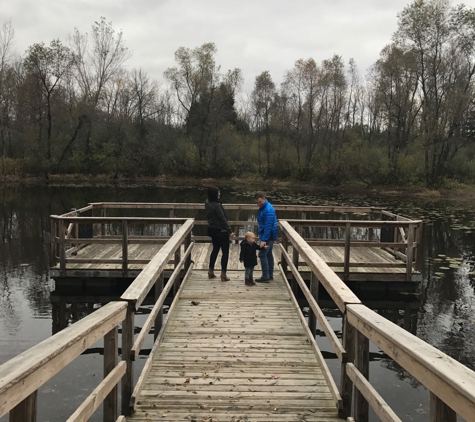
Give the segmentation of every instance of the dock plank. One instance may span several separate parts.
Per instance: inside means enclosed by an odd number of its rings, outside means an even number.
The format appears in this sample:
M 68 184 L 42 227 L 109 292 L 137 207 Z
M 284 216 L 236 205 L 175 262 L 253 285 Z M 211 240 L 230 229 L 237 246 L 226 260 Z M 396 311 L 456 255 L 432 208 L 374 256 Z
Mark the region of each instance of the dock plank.
M 177 421 L 239 421 L 243 420 L 262 421 L 338 421 L 338 411 L 319 365 L 281 275 L 276 275 L 272 283 L 249 287 L 244 285 L 243 271 L 228 271 L 231 281 L 225 283 L 208 279 L 206 271 L 194 269 L 168 321 L 167 328 L 153 358 L 153 364 L 136 403 L 135 412 L 126 421 L 139 422 L 160 420 Z

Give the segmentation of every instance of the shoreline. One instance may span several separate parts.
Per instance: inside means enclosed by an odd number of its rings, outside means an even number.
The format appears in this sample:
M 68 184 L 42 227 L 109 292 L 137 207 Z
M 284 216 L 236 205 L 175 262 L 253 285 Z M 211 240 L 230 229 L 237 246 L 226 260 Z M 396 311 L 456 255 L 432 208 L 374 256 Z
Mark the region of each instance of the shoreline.
M 462 185 L 452 188 L 429 189 L 421 186 L 368 186 L 362 183 L 353 182 L 336 186 L 323 186 L 311 181 L 305 181 L 270 179 L 266 179 L 255 176 L 228 179 L 210 178 L 176 177 L 163 176 L 153 177 L 128 178 L 122 177 L 115 179 L 105 175 L 51 175 L 47 181 L 44 177 L 30 176 L 18 177 L 7 176 L 0 179 L 0 186 L 11 188 L 22 186 L 72 187 L 101 187 L 120 186 L 126 188 L 154 186 L 177 187 L 181 186 L 196 187 L 218 186 L 223 187 L 252 187 L 258 190 L 272 191 L 279 190 L 295 190 L 314 193 L 323 192 L 331 192 L 351 195 L 355 194 L 372 196 L 395 197 L 405 197 L 409 195 L 421 199 L 430 199 L 434 201 L 445 200 L 459 202 L 475 202 L 475 186 L 466 186 Z

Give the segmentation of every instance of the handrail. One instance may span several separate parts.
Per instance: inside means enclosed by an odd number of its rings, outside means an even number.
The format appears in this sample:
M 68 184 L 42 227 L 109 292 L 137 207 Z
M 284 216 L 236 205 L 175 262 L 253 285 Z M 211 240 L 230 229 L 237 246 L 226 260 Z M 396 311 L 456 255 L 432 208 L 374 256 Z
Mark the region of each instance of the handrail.
M 17 407 L 31 396 L 46 382 L 99 339 L 114 332 L 119 324 L 125 319 L 127 306 L 126 302 L 111 302 L 100 309 L 17 356 L 0 366 L 0 417 L 11 411 L 10 421 L 18 421 L 21 416 L 15 416 Z M 104 359 L 110 361 L 116 361 L 118 352 L 118 344 L 113 342 L 112 347 L 108 347 L 108 352 L 104 354 Z M 117 377 L 113 377 L 123 369 L 111 368 L 112 377 L 117 381 Z M 37 416 L 30 415 L 31 420 Z M 37 406 L 32 406 L 35 410 Z
M 391 227 L 403 227 L 408 226 L 412 224 L 417 225 L 422 223 L 422 220 L 398 221 L 390 221 L 358 220 L 307 220 L 285 219 L 289 224 L 297 226 L 306 227 L 346 227 L 347 224 L 351 224 L 352 227 L 366 228 L 370 228 Z
M 303 280 L 294 264 L 292 263 L 290 257 L 281 243 L 280 246 L 280 250 L 284 259 L 285 259 L 293 275 L 305 297 L 310 307 L 316 316 L 322 327 L 340 362 L 346 362 L 347 356 L 346 352 L 333 330 L 326 319 L 320 307 Z
M 290 225 L 287 221 L 280 221 L 279 225 L 284 234 L 292 241 L 293 246 L 305 260 L 307 265 L 320 281 L 328 292 L 339 309 L 344 312 L 346 304 L 351 303 L 361 303 L 361 301 L 321 258 L 300 236 Z
M 452 408 L 457 413 L 468 421 L 473 421 L 475 416 L 475 372 L 460 363 L 454 359 L 363 305 L 356 305 L 348 304 L 347 309 L 348 322 L 424 385 Z
M 300 321 L 304 329 L 317 361 L 320 366 L 325 379 L 336 406 L 340 412 L 343 408 L 343 401 L 339 391 L 322 354 L 316 343 L 315 338 L 305 321 L 305 319 L 298 303 L 288 283 L 284 283 L 286 288 L 297 312 Z M 285 274 L 282 267 L 279 263 L 279 268 L 282 274 Z
M 131 360 L 135 360 L 142 347 L 143 344 L 154 322 L 154 321 L 162 307 L 167 296 L 173 286 L 180 275 L 181 271 L 192 251 L 194 243 L 192 242 L 184 254 L 180 262 L 176 266 L 165 287 L 156 301 L 150 313 L 134 343 L 130 352 L 131 354 Z
M 170 319 L 167 318 L 160 330 L 156 338 L 155 342 L 149 355 L 146 362 L 133 391 L 130 400 L 130 410 L 133 410 L 135 408 L 136 400 L 140 393 L 142 389 L 148 375 L 152 367 L 153 361 L 156 351 L 160 344 L 163 338 L 166 329 Z M 185 285 L 193 268 L 194 263 L 191 263 L 186 273 L 169 309 L 169 314 L 171 314 L 176 306 L 178 302 Z
M 363 305 L 329 268 L 318 255 L 290 225 L 287 221 L 279 221 L 283 233 L 282 256 L 282 266 L 291 270 L 294 279 L 302 289 L 306 297 L 311 294 L 303 283 L 294 264 L 299 261 L 300 256 L 332 298 L 343 314 L 344 322 L 343 346 L 349 362 L 342 362 L 340 389 L 344 404 L 344 417 L 350 417 L 352 395 L 351 390 L 355 385 L 355 421 L 364 422 L 368 420 L 367 407 L 369 403 L 377 415 L 384 421 L 400 421 L 369 383 L 369 341 L 372 342 L 431 391 L 431 421 L 438 422 L 456 421 L 455 412 L 468 421 L 475 421 L 475 372 Z M 290 257 L 286 249 L 288 243 L 294 247 L 294 257 Z M 309 304 L 312 312 L 319 311 L 315 306 L 315 300 L 310 297 Z
M 203 209 L 204 207 L 203 203 L 141 203 L 137 202 L 133 203 L 117 202 L 99 202 L 89 204 L 92 208 L 103 209 L 174 209 Z M 380 213 L 385 209 L 381 207 L 365 207 L 343 206 L 325 206 L 303 205 L 288 205 L 272 204 L 276 211 L 298 211 L 307 212 L 311 211 L 334 212 L 359 213 L 367 213 L 376 212 Z M 248 204 L 223 204 L 224 208 L 228 210 L 257 210 L 256 205 L 247 203 Z
M 191 219 L 184 222 L 184 223 L 152 259 L 131 284 L 121 297 L 121 299 L 132 303 L 136 310 L 138 309 L 149 291 L 165 268 L 172 256 L 177 250 L 179 248 L 186 237 L 191 234 L 191 230 L 195 221 Z

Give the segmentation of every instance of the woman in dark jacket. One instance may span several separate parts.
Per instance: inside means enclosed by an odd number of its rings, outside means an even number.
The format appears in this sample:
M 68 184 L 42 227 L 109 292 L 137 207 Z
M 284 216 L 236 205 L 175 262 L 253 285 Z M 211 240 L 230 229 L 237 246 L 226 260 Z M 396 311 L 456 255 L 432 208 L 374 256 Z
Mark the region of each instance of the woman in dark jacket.
M 215 278 L 214 269 L 216 261 L 220 248 L 222 252 L 221 263 L 221 281 L 230 281 L 226 274 L 229 255 L 229 250 L 230 236 L 234 235 L 229 224 L 222 205 L 219 201 L 220 197 L 220 192 L 218 187 L 208 187 L 208 198 L 205 204 L 208 226 L 207 233 L 212 239 L 213 248 L 210 257 L 208 276 L 210 278 Z

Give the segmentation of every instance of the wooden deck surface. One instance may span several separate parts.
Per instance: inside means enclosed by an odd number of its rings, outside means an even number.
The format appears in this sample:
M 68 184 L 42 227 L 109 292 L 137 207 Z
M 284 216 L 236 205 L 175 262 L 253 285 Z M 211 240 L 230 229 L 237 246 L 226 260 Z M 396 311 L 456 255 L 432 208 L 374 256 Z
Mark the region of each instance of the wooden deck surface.
M 171 313 L 162 341 L 153 358 L 153 364 L 141 393 L 137 399 L 136 412 L 126 420 L 131 422 L 160 421 L 339 421 L 336 408 L 304 329 L 299 314 L 300 310 L 294 306 L 281 275 L 276 273 L 275 278 L 271 283 L 248 287 L 244 283 L 244 271 L 233 271 L 228 273 L 232 281 L 224 282 L 208 279 L 206 271 L 194 269 Z

